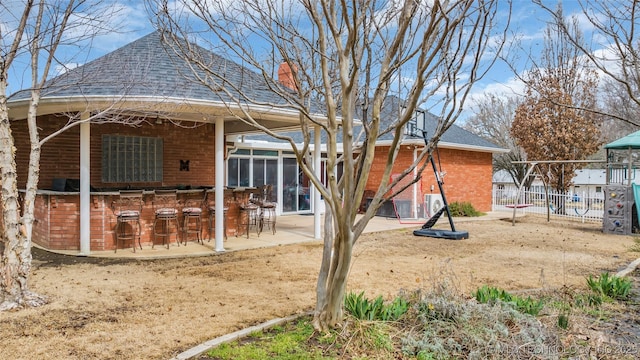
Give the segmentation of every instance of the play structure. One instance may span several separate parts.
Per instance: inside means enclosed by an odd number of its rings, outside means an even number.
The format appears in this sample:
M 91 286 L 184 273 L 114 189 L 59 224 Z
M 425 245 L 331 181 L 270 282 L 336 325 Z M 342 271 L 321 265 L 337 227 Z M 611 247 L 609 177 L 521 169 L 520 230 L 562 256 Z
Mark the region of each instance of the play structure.
M 606 145 L 606 160 L 571 160 L 527 161 L 513 162 L 527 164 L 528 168 L 524 180 L 531 176 L 540 176 L 544 183 L 544 177 L 538 165 L 561 166 L 574 163 L 604 163 L 606 176 L 605 185 L 601 187 L 605 197 L 594 200 L 598 203 L 595 209 L 589 201 L 583 201 L 583 207 L 579 209 L 575 207 L 561 209 L 566 203 L 575 203 L 580 202 L 580 198 L 575 198 L 578 194 L 564 194 L 564 199 L 555 203 L 550 202 L 549 188 L 548 184 L 544 184 L 547 218 L 548 221 L 552 212 L 569 211 L 575 212 L 577 216 L 586 216 L 591 210 L 602 214 L 603 232 L 613 234 L 628 235 L 640 232 L 640 219 L 636 208 L 640 201 L 640 179 L 638 171 L 640 164 L 640 130 Z M 515 203 L 505 206 L 514 210 L 512 222 L 515 226 L 516 210 L 532 206 L 540 206 L 540 204 L 534 205 L 531 200 L 523 199 L 522 192 L 525 180 L 518 187 Z M 590 198 L 588 192 L 585 197 Z
M 639 221 L 637 209 L 637 205 L 640 201 L 640 178 L 636 180 L 636 171 L 639 164 L 640 146 L 640 130 L 604 146 L 607 153 L 607 184 L 604 189 L 605 196 L 604 201 L 603 226 L 603 232 L 614 234 L 628 235 L 639 232 Z
M 442 207 L 430 216 L 430 218 L 422 225 L 421 229 L 416 230 L 412 233 L 416 236 L 450 239 L 455 240 L 468 239 L 469 235 L 467 231 L 462 231 L 456 230 L 449 208 L 443 188 L 443 182 L 441 174 L 437 169 L 433 154 L 434 153 L 429 154 L 429 158 L 438 186 L 442 202 Z M 437 229 L 432 228 L 437 222 L 445 211 L 448 218 L 451 230 Z M 423 131 L 423 137 L 426 145 L 428 145 L 428 140 L 426 131 Z M 437 145 L 435 148 L 437 154 Z

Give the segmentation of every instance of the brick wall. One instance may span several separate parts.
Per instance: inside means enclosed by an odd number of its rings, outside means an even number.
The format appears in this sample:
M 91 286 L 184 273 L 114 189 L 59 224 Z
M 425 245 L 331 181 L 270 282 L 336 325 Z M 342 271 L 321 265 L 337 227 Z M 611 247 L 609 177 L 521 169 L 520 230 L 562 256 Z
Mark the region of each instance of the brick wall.
M 80 250 L 79 207 L 79 194 L 73 194 L 39 194 L 36 198 L 35 216 L 36 220 L 33 229 L 33 242 L 39 245 L 52 250 Z M 90 226 L 91 230 L 90 249 L 94 251 L 111 250 L 115 249 L 116 243 L 115 231 L 117 220 L 113 210 L 114 201 L 118 200 L 118 195 L 100 195 L 92 194 L 91 199 L 91 215 Z M 140 240 L 143 248 L 151 247 L 154 243 L 153 227 L 154 213 L 153 194 L 149 193 L 143 196 L 144 203 L 141 215 L 141 233 Z M 227 235 L 244 235 L 244 229 L 238 227 L 238 205 L 234 202 L 230 202 L 227 217 Z M 215 236 L 209 233 L 208 222 L 209 211 L 205 205 L 201 216 L 203 240 Z M 133 246 L 130 240 L 118 243 L 118 249 L 129 248 Z M 164 239 L 174 245 L 176 241 L 176 234 Z M 158 237 L 155 241 L 155 246 L 162 246 L 163 238 Z M 182 226 L 183 217 L 179 213 L 178 220 L 178 227 Z M 195 241 L 195 235 L 191 235 L 188 241 Z M 179 199 L 183 199 L 186 194 L 178 194 Z M 182 238 L 179 232 L 178 237 Z
M 90 160 L 91 184 L 95 188 L 114 187 L 148 187 L 175 186 L 180 184 L 197 186 L 201 185 L 214 186 L 215 168 L 214 124 L 204 124 L 193 128 L 181 127 L 166 122 L 161 125 L 146 123 L 137 127 L 112 124 L 91 125 L 91 156 Z M 163 181 L 147 183 L 102 183 L 102 138 L 102 134 L 153 137 L 163 137 Z M 68 196 L 44 195 L 36 198 L 33 242 L 50 249 L 67 250 L 79 250 L 79 196 L 75 195 Z M 79 164 L 80 159 L 79 146 L 79 127 L 76 126 L 54 137 L 43 145 L 41 153 L 40 175 L 38 189 L 50 189 L 55 178 L 80 179 Z M 110 196 L 92 195 L 91 214 L 91 250 L 104 250 L 113 249 L 115 245 L 115 218 L 111 205 L 114 199 Z M 13 121 L 12 128 L 16 149 L 16 159 L 18 174 L 18 188 L 25 188 L 27 177 L 30 148 L 28 131 L 26 121 Z M 38 119 L 41 139 L 64 125 L 67 121 L 65 117 L 47 116 Z M 152 238 L 152 221 L 143 220 L 142 243 L 150 246 Z M 153 219 L 152 198 L 148 198 L 143 215 L 143 219 Z M 189 171 L 180 171 L 180 160 L 189 160 Z M 207 238 L 206 212 L 202 217 Z M 228 232 L 235 235 L 235 227 Z
M 478 211 L 491 211 L 492 171 L 492 153 L 445 149 L 440 149 L 440 159 L 441 171 L 445 172 L 443 188 L 448 202 L 470 202 Z M 367 189 L 375 189 L 383 174 L 389 147 L 379 147 L 376 151 L 376 155 L 367 185 Z M 414 154 L 414 147 L 403 145 L 394 164 L 392 174 L 399 173 L 408 167 L 413 162 Z M 423 194 L 434 193 L 439 193 L 438 186 L 431 166 L 429 163 L 424 171 L 421 185 Z M 438 161 L 437 155 L 434 154 L 437 165 Z M 433 191 L 430 190 L 433 185 Z
M 123 187 L 129 184 L 102 182 L 102 147 L 101 138 L 103 134 L 152 137 L 163 137 L 163 157 L 164 177 L 162 182 L 142 183 L 134 183 L 130 185 L 137 187 L 188 185 L 213 185 L 215 172 L 214 129 L 214 124 L 204 124 L 194 128 L 180 127 L 166 122 L 160 125 L 146 123 L 138 127 L 126 126 L 115 124 L 91 125 L 91 185 L 97 188 L 106 187 Z M 56 136 L 42 146 L 39 188 L 50 189 L 54 178 L 64 178 L 79 179 L 79 127 L 77 126 Z M 16 160 L 18 168 L 18 186 L 23 189 L 26 183 L 29 157 L 29 140 L 26 121 L 13 121 L 12 130 L 16 145 Z M 41 138 L 60 128 L 66 122 L 65 118 L 49 116 L 38 119 Z M 189 171 L 180 171 L 180 160 L 189 160 Z

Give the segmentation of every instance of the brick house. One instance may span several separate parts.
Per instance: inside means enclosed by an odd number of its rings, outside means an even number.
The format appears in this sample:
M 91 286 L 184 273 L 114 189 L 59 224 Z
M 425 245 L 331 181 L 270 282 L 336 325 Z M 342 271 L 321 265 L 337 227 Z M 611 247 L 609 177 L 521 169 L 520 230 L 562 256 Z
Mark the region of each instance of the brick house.
M 225 184 L 225 161 L 229 148 L 226 138 L 256 130 L 241 120 L 247 112 L 264 126 L 273 129 L 292 129 L 299 124 L 298 112 L 259 104 L 279 104 L 285 102 L 268 88 L 278 83 L 267 84 L 262 76 L 229 60 L 200 48 L 203 58 L 225 74 L 224 79 L 239 89 L 236 94 L 216 91 L 196 81 L 191 68 L 169 48 L 173 40 L 163 38 L 162 33 L 154 32 L 90 62 L 49 80 L 43 90 L 38 109 L 37 121 L 41 140 L 70 122 L 74 126 L 45 142 L 42 149 L 33 239 L 34 243 L 50 249 L 80 250 L 82 256 L 93 250 L 105 250 L 117 248 L 114 232 L 116 218 L 111 205 L 118 196 L 118 189 L 129 188 L 145 189 L 144 207 L 142 211 L 142 243 L 151 243 L 153 189 L 177 188 L 185 194 L 192 188 L 209 188 L 215 203 L 215 223 L 222 224 L 226 198 L 223 187 L 215 184 Z M 11 94 L 8 100 L 9 114 L 15 139 L 19 187 L 24 189 L 27 177 L 29 140 L 26 121 L 30 95 L 28 89 Z M 216 238 L 216 251 L 223 251 L 223 227 L 215 227 L 215 234 L 204 234 Z M 230 211 L 228 233 L 234 234 L 234 212 Z M 255 102 L 243 102 L 243 94 L 249 94 Z
M 165 47 L 169 44 L 157 31 L 51 80 L 42 93 L 37 119 L 42 139 L 71 121 L 77 125 L 47 141 L 42 148 L 33 242 L 49 249 L 79 250 L 81 255 L 117 248 L 114 232 L 116 219 L 111 205 L 118 196 L 118 189 L 138 188 L 147 190 L 142 213 L 142 243 L 152 244 L 153 188 L 179 188 L 185 197 L 192 189 L 209 188 L 211 198 L 215 200 L 215 223 L 227 222 L 227 234 L 236 235 L 237 214 L 231 210 L 224 219 L 223 206 L 228 202 L 222 186 L 241 188 L 273 184 L 278 214 L 314 212 L 317 216 L 316 237 L 319 237 L 320 201 L 315 201 L 308 180 L 301 175 L 289 148 L 274 141 L 260 141 L 251 135 L 256 129 L 239 120 L 245 110 L 249 112 L 266 127 L 280 131 L 295 129 L 299 122 L 297 112 L 238 102 L 223 92 L 215 92 L 195 81 L 184 61 Z M 503 150 L 453 125 L 440 140 L 441 166 L 446 173 L 446 193 L 450 201 L 471 201 L 480 211 L 491 210 L 491 154 Z M 278 82 L 266 85 L 262 76 L 219 56 L 202 50 L 204 55 L 226 73 L 225 81 L 235 83 L 264 104 L 276 104 L 284 100 L 266 89 Z M 21 91 L 11 95 L 8 102 L 9 114 L 16 143 L 19 187 L 25 188 L 29 150 L 29 140 L 26 119 L 30 93 Z M 400 169 L 423 144 L 421 138 L 406 136 L 397 164 Z M 223 227 L 215 227 L 215 233 L 209 235 L 205 226 L 205 237 L 215 238 L 216 251 L 223 251 Z M 436 179 L 427 171 L 420 185 L 420 190 L 429 189 Z M 373 189 L 379 167 L 374 164 L 370 181 Z M 434 125 L 435 118 L 428 117 L 417 128 Z M 129 154 L 137 162 L 122 161 L 123 154 Z M 388 139 L 381 137 L 378 144 L 382 151 Z M 395 108 L 390 106 L 388 120 Z
M 492 207 L 492 176 L 493 172 L 492 159 L 494 153 L 503 153 L 507 151 L 454 124 L 443 134 L 438 143 L 438 151 L 433 153 L 442 174 L 447 173 L 443 178 L 445 194 L 448 202 L 469 202 L 479 211 L 490 211 Z M 438 125 L 438 118 L 425 110 L 417 110 L 416 115 L 408 124 L 392 173 L 399 173 L 409 166 L 425 146 L 424 138 L 417 134 L 423 130 L 432 135 Z M 429 203 L 441 199 L 437 181 L 431 166 L 426 166 L 420 182 L 412 186 L 400 195 L 404 200 L 411 199 L 411 208 L 428 207 Z M 270 137 L 262 135 L 248 135 L 235 142 L 233 147 L 241 151 L 243 155 L 230 154 L 230 159 L 244 157 L 249 159 L 256 150 L 276 149 L 283 145 Z M 376 190 L 384 171 L 387 155 L 393 134 L 387 133 L 379 137 L 374 161 L 367 184 L 367 189 L 372 191 Z M 385 101 L 382 117 L 381 128 L 392 127 L 402 104 L 401 100 L 390 95 Z M 397 216 L 391 203 L 384 205 L 377 213 L 382 216 L 393 217 Z M 298 207 L 294 204 L 287 209 L 297 213 L 311 212 L 311 207 L 298 201 Z M 302 134 L 294 132 L 283 133 L 298 142 L 302 142 Z M 302 174 L 297 183 L 308 186 Z M 355 127 L 354 134 L 359 133 L 359 128 Z M 363 206 L 366 206 L 366 197 L 363 201 Z
M 493 170 L 492 159 L 494 153 L 503 153 L 508 151 L 454 124 L 445 131 L 438 142 L 437 149 L 433 154 L 443 184 L 443 188 L 448 202 L 470 202 L 477 210 L 485 212 L 491 210 L 492 202 L 492 178 Z M 408 123 L 399 153 L 394 164 L 394 173 L 398 173 L 409 166 L 426 145 L 421 133 L 426 130 L 428 138 L 434 134 L 438 126 L 438 118 L 426 110 L 418 109 L 414 117 Z M 427 209 L 430 201 L 439 200 L 439 190 L 436 177 L 431 166 L 427 166 L 423 172 L 421 180 L 408 190 L 409 196 L 417 201 L 419 206 L 423 200 Z M 376 156 L 367 187 L 375 189 L 384 170 L 386 152 L 394 134 L 388 133 L 381 136 L 377 142 L 377 147 L 381 156 Z M 389 97 L 385 104 L 384 114 L 388 121 L 392 121 L 402 105 L 396 97 Z M 432 213 L 434 209 L 428 209 Z

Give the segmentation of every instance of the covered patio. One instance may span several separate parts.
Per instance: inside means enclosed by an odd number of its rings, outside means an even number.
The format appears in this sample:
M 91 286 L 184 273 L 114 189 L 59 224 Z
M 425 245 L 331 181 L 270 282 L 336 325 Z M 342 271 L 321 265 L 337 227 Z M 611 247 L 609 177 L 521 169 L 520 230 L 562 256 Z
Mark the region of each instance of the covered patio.
M 117 246 L 114 233 L 114 214 L 110 212 L 113 199 L 123 189 L 142 189 L 149 192 L 159 189 L 175 189 L 184 193 L 194 189 L 209 189 L 213 194 L 216 224 L 224 224 L 237 215 L 230 213 L 225 216 L 226 161 L 230 148 L 227 137 L 256 132 L 256 128 L 241 120 L 253 117 L 264 128 L 275 130 L 296 129 L 299 125 L 299 113 L 282 108 L 283 100 L 265 84 L 262 77 L 237 64 L 211 53 L 205 53 L 239 92 L 235 94 L 218 91 L 197 81 L 188 65 L 168 48 L 160 33 L 154 32 L 113 52 L 50 80 L 43 90 L 38 108 L 37 119 L 41 139 L 47 138 L 42 150 L 33 238 L 34 243 L 49 249 L 69 251 L 85 256 L 95 251 L 113 251 Z M 16 143 L 19 185 L 25 187 L 29 158 L 29 140 L 26 120 L 29 109 L 30 91 L 24 90 L 11 95 L 8 102 L 9 114 Z M 214 251 L 225 251 L 225 228 L 217 225 L 214 233 L 204 235 L 215 239 Z M 319 194 L 315 191 L 314 238 L 320 238 Z M 77 180 L 77 188 L 56 188 L 54 184 L 60 180 Z M 148 244 L 151 239 L 148 225 L 142 227 L 142 238 Z M 134 154 L 136 163 L 120 161 L 124 155 Z M 319 128 L 317 130 L 315 149 L 320 149 Z M 250 94 L 253 102 L 244 101 L 245 94 Z M 51 242 L 54 232 L 58 238 Z M 315 156 L 319 165 L 319 151 Z M 226 235 L 236 235 L 230 231 Z

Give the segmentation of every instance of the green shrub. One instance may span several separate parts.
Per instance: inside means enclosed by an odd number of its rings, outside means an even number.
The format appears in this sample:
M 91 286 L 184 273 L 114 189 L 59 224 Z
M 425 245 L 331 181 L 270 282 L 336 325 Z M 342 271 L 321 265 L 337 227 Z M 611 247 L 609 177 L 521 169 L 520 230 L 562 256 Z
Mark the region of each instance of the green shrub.
M 457 217 L 476 217 L 484 215 L 484 213 L 480 212 L 475 209 L 471 203 L 467 202 L 454 202 L 449 205 L 449 210 L 452 216 Z
M 496 300 L 500 300 L 504 302 L 512 302 L 512 295 L 501 289 L 494 287 L 490 287 L 485 285 L 476 290 L 473 295 L 479 303 L 487 303 L 492 304 L 496 302 Z
M 504 290 L 494 287 L 490 287 L 486 285 L 476 290 L 473 295 L 479 303 L 484 303 L 495 304 L 498 300 L 511 305 L 517 310 L 522 313 L 537 316 L 544 306 L 544 302 L 541 300 L 535 300 L 530 297 L 524 298 L 512 295 Z
M 631 289 L 631 281 L 625 278 L 608 275 L 610 274 L 605 272 L 595 279 L 591 274 L 587 279 L 587 284 L 592 291 L 598 294 L 614 299 L 625 299 L 629 297 Z
M 397 297 L 389 304 L 384 303 L 382 296 L 378 296 L 375 300 L 371 301 L 364 296 L 364 291 L 359 294 L 350 293 L 345 296 L 345 308 L 351 315 L 360 320 L 379 321 L 393 321 L 397 320 L 408 311 L 409 306 L 407 300 L 401 297 Z
M 382 313 L 382 319 L 380 320 L 387 321 L 395 321 L 397 320 L 408 311 L 409 307 L 407 300 L 401 297 L 396 297 L 391 304 L 385 307 Z

